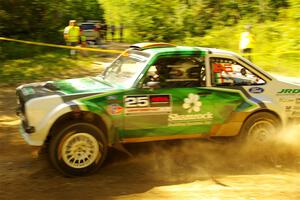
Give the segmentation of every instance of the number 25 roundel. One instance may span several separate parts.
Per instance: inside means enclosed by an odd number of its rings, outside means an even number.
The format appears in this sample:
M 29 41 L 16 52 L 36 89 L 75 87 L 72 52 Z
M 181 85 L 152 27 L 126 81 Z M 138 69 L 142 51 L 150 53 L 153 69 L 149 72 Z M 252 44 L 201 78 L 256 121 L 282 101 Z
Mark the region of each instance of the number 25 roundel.
M 129 96 L 125 98 L 125 106 L 126 108 L 141 107 L 145 107 L 149 106 L 149 97 L 147 96 Z

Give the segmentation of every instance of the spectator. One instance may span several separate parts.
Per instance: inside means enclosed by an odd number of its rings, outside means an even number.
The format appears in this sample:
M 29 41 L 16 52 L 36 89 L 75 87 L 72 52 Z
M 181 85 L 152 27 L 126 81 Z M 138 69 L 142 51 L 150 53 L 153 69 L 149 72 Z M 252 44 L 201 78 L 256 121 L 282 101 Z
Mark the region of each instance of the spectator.
M 107 39 L 107 24 L 106 23 L 102 23 L 101 26 L 101 33 L 100 31 L 101 35 L 101 39 L 106 41 Z
M 69 22 L 69 26 L 65 27 L 64 32 L 64 38 L 68 46 L 77 46 L 79 44 L 80 34 L 80 29 L 76 24 L 76 20 L 70 20 Z M 72 56 L 76 54 L 76 50 L 72 49 L 70 51 L 70 55 Z
M 80 32 L 80 46 L 84 48 L 88 47 L 87 46 L 86 36 L 84 34 L 82 29 Z M 81 50 L 80 52 L 82 56 L 87 56 L 88 54 L 88 52 L 84 50 Z
M 111 25 L 111 35 L 112 41 L 114 41 L 115 29 L 115 25 Z
M 96 44 L 100 45 L 101 43 L 102 38 L 101 37 L 101 32 L 102 32 L 101 28 L 101 24 L 100 23 L 96 23 L 96 26 L 95 24 L 97 33 L 96 40 Z
M 252 27 L 251 25 L 244 26 L 246 30 L 241 34 L 239 46 L 240 51 L 242 54 L 246 54 L 246 56 L 251 62 L 251 55 L 253 47 L 255 40 L 255 38 L 251 31 Z
M 123 23 L 121 23 L 119 29 L 119 42 L 122 42 L 123 40 L 123 32 L 124 28 Z

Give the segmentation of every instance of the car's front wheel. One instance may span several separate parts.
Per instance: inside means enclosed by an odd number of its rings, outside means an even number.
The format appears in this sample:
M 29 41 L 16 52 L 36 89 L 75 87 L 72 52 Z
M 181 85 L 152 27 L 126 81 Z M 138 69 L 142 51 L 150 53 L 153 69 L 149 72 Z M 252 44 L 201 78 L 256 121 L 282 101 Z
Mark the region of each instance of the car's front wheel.
M 95 125 L 83 122 L 78 122 L 76 123 L 68 124 L 60 128 L 55 129 L 51 140 L 49 146 L 49 153 L 50 161 L 56 169 L 65 175 L 70 176 L 83 176 L 94 172 L 99 169 L 105 159 L 107 151 L 107 144 L 106 139 L 102 131 Z
M 243 139 L 249 142 L 260 143 L 264 143 L 268 141 L 274 137 L 280 130 L 280 120 L 274 115 L 270 113 L 266 112 L 261 112 L 253 115 L 248 118 L 244 123 L 241 130 L 240 134 Z

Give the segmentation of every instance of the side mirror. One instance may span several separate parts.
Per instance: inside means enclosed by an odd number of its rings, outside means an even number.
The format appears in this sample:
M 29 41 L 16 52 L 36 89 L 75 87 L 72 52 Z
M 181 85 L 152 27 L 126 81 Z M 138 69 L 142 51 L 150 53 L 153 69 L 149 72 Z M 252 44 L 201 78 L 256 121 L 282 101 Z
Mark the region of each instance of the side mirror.
M 161 83 L 153 81 L 150 81 L 145 84 L 145 88 L 160 88 L 160 85 L 159 84 Z

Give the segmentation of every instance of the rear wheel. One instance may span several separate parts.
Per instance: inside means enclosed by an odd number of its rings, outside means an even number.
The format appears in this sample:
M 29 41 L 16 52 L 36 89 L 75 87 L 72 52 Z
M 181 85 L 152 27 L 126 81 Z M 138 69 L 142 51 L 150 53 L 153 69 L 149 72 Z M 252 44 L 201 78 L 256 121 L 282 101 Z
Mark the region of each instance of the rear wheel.
M 107 144 L 106 139 L 102 131 L 95 125 L 83 122 L 78 122 L 63 126 L 62 128 L 58 128 L 54 130 L 53 135 L 54 135 L 50 142 L 49 147 L 49 154 L 50 160 L 54 167 L 63 174 L 69 176 L 83 176 L 94 172 L 99 169 L 105 159 L 107 152 Z
M 248 141 L 256 143 L 264 143 L 266 142 L 276 135 L 280 130 L 280 120 L 274 115 L 270 113 L 266 112 L 260 112 L 249 117 L 245 122 L 242 127 L 241 132 L 240 134 L 242 138 Z

